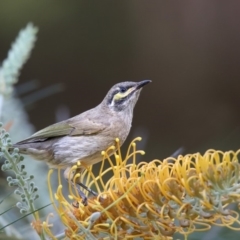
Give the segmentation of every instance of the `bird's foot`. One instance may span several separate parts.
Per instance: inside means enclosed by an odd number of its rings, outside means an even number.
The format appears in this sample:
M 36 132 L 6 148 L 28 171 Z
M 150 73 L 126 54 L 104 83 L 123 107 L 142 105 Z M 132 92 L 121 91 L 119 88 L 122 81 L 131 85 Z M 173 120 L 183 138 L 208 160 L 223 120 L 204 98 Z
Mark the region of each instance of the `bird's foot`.
M 88 204 L 88 199 L 86 195 L 85 195 L 83 191 L 81 191 L 81 189 L 75 186 L 77 185 L 71 181 L 71 185 L 78 191 L 78 193 L 82 200 L 82 204 L 85 206 L 89 205 Z M 78 202 L 77 205 L 74 207 L 78 207 Z

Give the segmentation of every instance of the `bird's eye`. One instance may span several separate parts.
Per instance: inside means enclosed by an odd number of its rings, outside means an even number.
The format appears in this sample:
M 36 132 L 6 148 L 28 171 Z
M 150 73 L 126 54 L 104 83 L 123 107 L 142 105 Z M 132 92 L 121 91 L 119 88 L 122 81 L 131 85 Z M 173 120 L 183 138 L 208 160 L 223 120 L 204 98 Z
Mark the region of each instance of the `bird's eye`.
M 126 92 L 127 90 L 127 88 L 125 87 L 120 87 L 120 88 L 119 92 L 122 93 Z

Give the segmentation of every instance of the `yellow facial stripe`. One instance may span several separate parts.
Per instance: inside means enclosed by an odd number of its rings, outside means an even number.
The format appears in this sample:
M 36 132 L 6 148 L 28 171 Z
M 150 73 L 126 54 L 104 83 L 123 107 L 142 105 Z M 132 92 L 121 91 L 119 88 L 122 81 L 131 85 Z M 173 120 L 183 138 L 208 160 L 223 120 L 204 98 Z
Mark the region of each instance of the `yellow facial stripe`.
M 131 93 L 134 89 L 133 87 L 129 89 L 124 93 L 120 93 L 120 92 L 114 95 L 114 101 L 119 100 L 125 97 Z

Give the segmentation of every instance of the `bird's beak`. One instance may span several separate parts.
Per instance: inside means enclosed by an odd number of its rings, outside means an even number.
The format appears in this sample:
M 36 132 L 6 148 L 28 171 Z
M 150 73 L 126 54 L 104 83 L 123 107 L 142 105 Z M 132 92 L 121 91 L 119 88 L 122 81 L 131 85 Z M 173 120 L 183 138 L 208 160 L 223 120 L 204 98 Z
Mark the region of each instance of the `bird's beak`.
M 147 84 L 153 81 L 149 80 L 144 80 L 138 83 L 137 84 L 135 90 L 137 90 L 141 88 Z
M 153 81 L 149 80 L 143 80 L 143 81 L 136 83 L 133 87 L 129 88 L 127 92 L 126 93 L 125 92 L 126 96 L 133 92 L 135 92 L 139 90 L 144 86 L 149 83 Z

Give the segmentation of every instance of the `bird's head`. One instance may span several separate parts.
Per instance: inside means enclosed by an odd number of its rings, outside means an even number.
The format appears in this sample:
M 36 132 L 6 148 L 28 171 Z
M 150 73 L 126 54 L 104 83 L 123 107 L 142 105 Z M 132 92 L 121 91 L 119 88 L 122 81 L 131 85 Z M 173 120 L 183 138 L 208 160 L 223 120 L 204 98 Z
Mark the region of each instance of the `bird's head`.
M 151 82 L 151 80 L 142 80 L 144 81 L 136 82 L 125 82 L 119 83 L 113 86 L 109 91 L 103 101 L 109 108 L 116 112 L 122 112 L 128 110 L 132 111 L 137 101 L 142 88 L 142 87 Z

